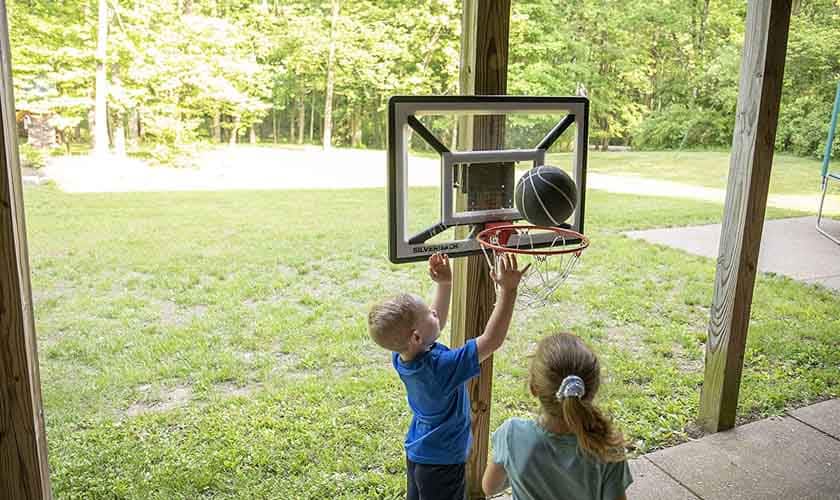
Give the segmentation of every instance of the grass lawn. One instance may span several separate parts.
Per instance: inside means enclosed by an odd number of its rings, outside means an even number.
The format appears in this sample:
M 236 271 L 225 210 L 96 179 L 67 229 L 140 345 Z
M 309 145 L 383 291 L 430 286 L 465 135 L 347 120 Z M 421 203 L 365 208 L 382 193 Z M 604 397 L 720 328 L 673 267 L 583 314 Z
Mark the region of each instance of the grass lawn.
M 366 313 L 372 302 L 404 290 L 430 295 L 432 288 L 422 264 L 394 266 L 387 261 L 385 192 L 381 189 L 332 191 L 286 191 L 93 195 L 67 195 L 49 186 L 25 191 L 27 219 L 52 484 L 57 498 L 400 498 L 404 481 L 403 435 L 410 419 L 401 384 L 383 352 L 367 338 Z M 593 243 L 557 305 L 516 313 L 508 341 L 496 357 L 492 426 L 513 415 L 526 415 L 536 407 L 525 388 L 528 352 L 542 335 L 568 329 L 586 338 L 601 356 L 607 377 L 599 401 L 612 413 L 639 453 L 680 442 L 697 413 L 706 327 L 714 277 L 714 261 L 623 237 L 620 230 L 719 222 L 723 208 L 718 204 L 592 192 L 587 197 L 587 227 Z M 742 420 L 778 413 L 785 408 L 839 395 L 840 295 L 775 276 L 761 275 L 757 280 L 739 409 Z M 433 189 L 417 189 L 412 195 L 430 215 L 437 209 Z M 792 215 L 772 208 L 768 217 Z

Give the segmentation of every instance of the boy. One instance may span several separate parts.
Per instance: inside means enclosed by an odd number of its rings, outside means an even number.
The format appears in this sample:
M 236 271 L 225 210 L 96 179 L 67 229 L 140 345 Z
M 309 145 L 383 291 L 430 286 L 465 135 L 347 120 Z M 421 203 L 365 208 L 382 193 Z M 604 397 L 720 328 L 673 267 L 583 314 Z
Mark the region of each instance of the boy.
M 369 314 L 369 329 L 371 337 L 380 346 L 391 351 L 393 365 L 406 387 L 407 397 L 413 416 L 405 441 L 407 461 L 407 500 L 443 500 L 462 499 L 465 495 L 465 464 L 471 445 L 471 414 L 466 382 L 480 373 L 479 365 L 502 345 L 509 327 L 520 280 L 529 266 L 520 271 L 513 254 L 505 254 L 500 259 L 497 273 L 491 273 L 499 291 L 494 309 L 482 335 L 453 350 L 436 342 L 446 322 L 450 300 L 452 275 L 447 255 L 433 254 L 428 261 L 430 278 L 438 284 L 431 308 L 415 295 L 404 294 L 373 307 Z

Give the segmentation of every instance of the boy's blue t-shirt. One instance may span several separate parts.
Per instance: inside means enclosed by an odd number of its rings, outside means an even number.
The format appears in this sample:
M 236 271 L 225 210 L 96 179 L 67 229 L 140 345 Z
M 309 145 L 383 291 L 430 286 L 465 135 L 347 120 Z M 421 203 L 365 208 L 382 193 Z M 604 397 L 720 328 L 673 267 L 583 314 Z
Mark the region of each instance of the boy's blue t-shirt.
M 472 338 L 463 347 L 453 350 L 439 343 L 435 343 L 430 350 L 419 355 L 410 362 L 403 362 L 397 353 L 393 353 L 392 362 L 407 390 L 407 397 L 413 416 L 405 441 L 406 455 L 412 462 L 426 464 L 458 464 L 466 462 L 471 444 L 471 417 L 469 400 L 465 385 L 468 380 L 480 373 L 476 342 Z

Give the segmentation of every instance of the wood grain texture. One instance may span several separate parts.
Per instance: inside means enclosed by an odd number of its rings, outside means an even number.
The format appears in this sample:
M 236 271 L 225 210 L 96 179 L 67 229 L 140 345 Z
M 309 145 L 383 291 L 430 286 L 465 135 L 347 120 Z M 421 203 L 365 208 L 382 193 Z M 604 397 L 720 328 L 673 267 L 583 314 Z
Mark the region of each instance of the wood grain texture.
M 712 432 L 728 429 L 734 426 L 760 244 L 766 206 L 781 93 L 791 8 L 791 0 L 750 0 L 747 9 L 745 44 L 740 72 L 739 93 L 729 175 L 706 350 L 704 383 L 702 388 L 699 421 L 705 430 Z
M 460 94 L 501 95 L 506 94 L 510 0 L 465 0 L 463 4 L 460 90 Z M 454 284 L 451 320 L 451 345 L 459 346 L 481 334 L 491 314 L 495 301 L 495 289 L 483 256 L 479 255 L 456 260 L 454 264 Z M 473 445 L 467 465 L 467 494 L 470 499 L 485 498 L 481 486 L 481 477 L 487 462 L 489 447 L 491 398 L 493 374 L 493 358 L 489 357 L 481 366 L 481 374 L 468 384 L 472 414 Z M 477 150 L 496 149 L 504 145 L 504 119 L 497 117 L 480 117 L 473 120 L 459 120 L 458 150 Z M 472 167 L 469 173 L 471 185 L 478 186 L 489 183 L 499 186 L 500 180 L 513 179 L 513 167 Z M 459 196 L 455 205 L 460 211 L 468 205 L 468 196 Z
M 0 0 L 0 74 L 3 84 L 0 90 L 0 137 L 2 141 L 0 148 L 0 497 L 7 499 L 35 499 L 50 498 L 50 492 L 46 446 L 33 317 L 20 173 L 18 157 L 11 76 L 10 48 L 5 0 Z

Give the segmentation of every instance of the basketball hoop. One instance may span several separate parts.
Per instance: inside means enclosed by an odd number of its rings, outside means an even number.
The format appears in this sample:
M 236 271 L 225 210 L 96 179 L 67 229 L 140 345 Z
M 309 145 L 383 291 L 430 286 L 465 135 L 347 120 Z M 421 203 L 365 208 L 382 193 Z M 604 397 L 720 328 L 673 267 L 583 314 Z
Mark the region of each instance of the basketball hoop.
M 589 239 L 581 233 L 566 228 L 529 225 L 516 225 L 505 223 L 487 224 L 488 227 L 475 236 L 490 268 L 495 273 L 501 254 L 508 253 L 523 255 L 529 258 L 527 262 L 519 262 L 520 268 L 530 263 L 531 267 L 523 277 L 519 287 L 521 299 L 516 303 L 524 305 L 541 305 L 549 302 L 552 295 L 567 279 L 575 267 L 581 254 L 589 245 Z

